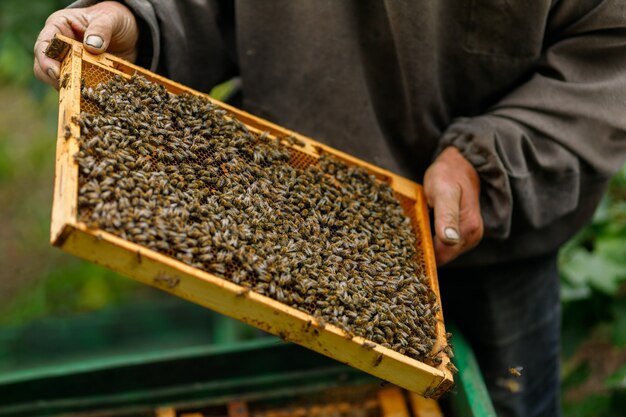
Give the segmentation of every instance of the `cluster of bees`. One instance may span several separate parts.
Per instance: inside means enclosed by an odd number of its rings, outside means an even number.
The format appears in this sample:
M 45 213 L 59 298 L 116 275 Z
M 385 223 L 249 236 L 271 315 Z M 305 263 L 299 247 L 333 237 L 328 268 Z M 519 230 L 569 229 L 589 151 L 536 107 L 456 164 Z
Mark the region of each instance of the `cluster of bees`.
M 81 99 L 99 112 L 80 114 L 81 135 L 79 151 L 75 157 L 80 169 L 79 218 L 90 227 L 101 229 L 238 284 L 245 288 L 311 314 L 323 325 L 329 322 L 344 330 L 349 337 L 356 335 L 427 363 L 438 362 L 432 351 L 435 342 L 437 302 L 422 269 L 410 220 L 405 215 L 391 188 L 360 167 L 350 166 L 324 153 L 318 162 L 302 168 L 289 163 L 301 142 L 290 138 L 275 139 L 255 133 L 204 98 L 187 94 L 176 95 L 138 75 L 129 80 L 118 77 L 94 87 L 83 86 Z

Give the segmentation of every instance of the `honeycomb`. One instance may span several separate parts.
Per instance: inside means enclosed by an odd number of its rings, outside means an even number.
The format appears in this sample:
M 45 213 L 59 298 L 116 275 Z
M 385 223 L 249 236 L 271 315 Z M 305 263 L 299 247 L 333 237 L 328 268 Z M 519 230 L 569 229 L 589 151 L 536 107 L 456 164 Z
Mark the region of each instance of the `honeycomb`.
M 414 200 L 391 189 L 388 180 L 326 153 L 316 158 L 298 149 L 301 145 L 296 138 L 278 138 L 252 132 L 232 116 L 197 97 L 176 96 L 140 77 L 125 80 L 102 68 L 82 61 L 81 148 L 76 157 L 80 167 L 79 219 L 91 227 L 104 230 L 241 285 L 247 289 L 271 297 L 340 327 L 350 335 L 358 335 L 412 357 L 432 363 L 430 352 L 435 342 L 436 311 L 440 308 L 424 274 L 425 262 Z M 382 241 L 373 237 L 376 228 L 353 231 L 350 221 L 369 227 L 371 219 L 387 233 Z M 310 228 L 303 239 L 293 238 L 293 226 L 283 226 L 298 218 L 298 228 Z M 315 193 L 317 205 L 339 216 L 326 218 L 311 206 L 311 193 Z M 162 101 L 171 102 L 176 114 L 149 112 L 146 108 L 162 108 Z M 266 251 L 261 244 L 272 236 L 280 236 L 274 241 L 273 251 Z M 361 253 L 348 253 L 346 247 L 354 244 L 353 240 L 361 243 Z M 398 242 L 410 236 L 411 252 L 406 252 Z M 248 215 L 256 221 L 269 218 L 263 225 L 246 223 Z M 329 241 L 334 245 L 326 253 L 319 250 Z M 241 217 L 233 222 L 229 212 L 238 212 Z M 332 233 L 342 233 L 343 241 Z M 308 265 L 324 265 L 322 270 Z M 399 300 L 394 291 L 406 297 Z M 210 137 L 208 141 L 192 139 Z M 404 224 L 409 232 L 401 231 Z M 270 253 L 267 258 L 257 255 Z

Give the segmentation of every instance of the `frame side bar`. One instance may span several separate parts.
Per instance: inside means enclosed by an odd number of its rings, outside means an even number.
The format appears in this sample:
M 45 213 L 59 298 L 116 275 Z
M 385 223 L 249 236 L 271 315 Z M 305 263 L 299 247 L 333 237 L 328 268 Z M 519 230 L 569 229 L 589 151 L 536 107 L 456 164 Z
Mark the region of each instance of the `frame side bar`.
M 66 234 L 65 229 L 67 225 L 76 224 L 78 189 L 78 166 L 74 160 L 74 155 L 78 150 L 78 139 L 80 135 L 80 127 L 75 121 L 74 116 L 79 116 L 80 112 L 81 66 L 82 48 L 72 43 L 70 53 L 66 54 L 61 66 L 61 75 L 59 89 L 59 110 L 54 187 L 51 223 L 51 242 L 57 246 Z

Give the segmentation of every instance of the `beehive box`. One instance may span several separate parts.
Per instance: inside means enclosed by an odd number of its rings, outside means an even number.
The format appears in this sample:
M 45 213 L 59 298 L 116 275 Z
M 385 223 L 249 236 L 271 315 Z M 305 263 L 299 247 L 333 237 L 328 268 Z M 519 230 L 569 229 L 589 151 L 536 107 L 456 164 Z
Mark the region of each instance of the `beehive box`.
M 272 398 L 268 400 L 261 399 L 246 401 L 233 401 L 217 406 L 207 407 L 197 404 L 190 406 L 181 405 L 174 407 L 170 406 L 157 408 L 154 413 L 154 417 L 207 417 L 219 415 L 230 417 L 411 417 L 442 417 L 443 413 L 437 402 L 432 399 L 425 399 L 413 393 L 407 393 L 396 387 L 386 387 L 382 388 L 375 385 L 363 385 L 352 387 L 337 387 L 309 393 L 303 396 Z
M 325 323 L 317 317 L 240 286 L 221 277 L 190 266 L 174 258 L 129 241 L 80 221 L 78 197 L 80 180 L 79 166 L 76 160 L 81 134 L 80 119 L 81 111 L 96 111 L 81 96 L 82 86 L 92 87 L 118 76 L 128 79 L 137 74 L 166 88 L 171 93 L 207 96 L 108 54 L 94 56 L 83 50 L 81 43 L 59 36 L 49 45 L 48 55 L 61 61 L 58 140 L 57 145 L 55 183 L 51 229 L 51 242 L 63 250 L 126 275 L 134 279 L 242 321 L 285 339 L 299 344 L 412 391 L 430 397 L 437 397 L 451 386 L 450 360 L 446 352 L 447 342 L 441 309 L 436 314 L 436 341 L 429 355 L 437 361 L 429 365 L 344 331 L 338 327 Z M 428 281 L 428 285 L 438 299 L 439 293 L 426 205 L 421 187 L 406 179 L 220 102 L 209 99 L 253 132 L 267 132 L 270 137 L 294 137 L 299 144 L 291 149 L 289 163 L 301 169 L 316 163 L 322 154 L 328 155 L 348 165 L 361 167 L 391 187 L 406 216 L 410 218 L 416 241 L 418 262 Z

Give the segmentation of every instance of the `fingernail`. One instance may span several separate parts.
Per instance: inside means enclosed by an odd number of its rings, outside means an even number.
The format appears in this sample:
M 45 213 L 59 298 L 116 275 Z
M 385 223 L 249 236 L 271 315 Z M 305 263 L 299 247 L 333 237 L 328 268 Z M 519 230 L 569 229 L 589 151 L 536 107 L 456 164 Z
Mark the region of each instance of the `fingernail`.
M 46 71 L 46 72 L 50 78 L 55 79 L 53 80 L 58 80 L 59 78 L 59 76 L 55 69 L 51 68 L 48 68 Z
M 447 239 L 454 241 L 458 241 L 460 238 L 460 236 L 457 230 L 451 227 L 448 227 L 444 229 L 444 234 Z
M 86 38 L 85 43 L 88 45 L 93 47 L 97 49 L 100 49 L 103 45 L 104 41 L 103 40 L 100 36 L 94 35 L 90 35 Z

